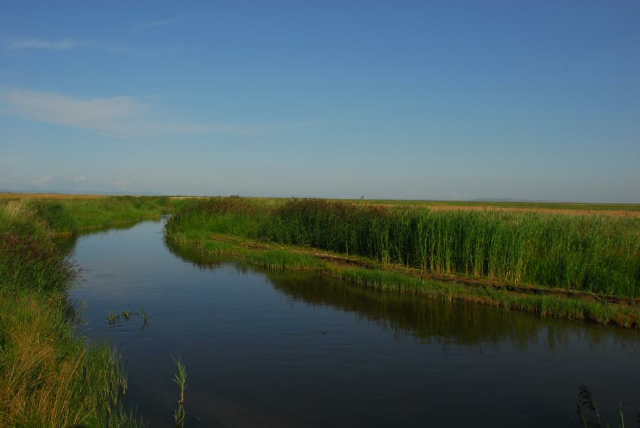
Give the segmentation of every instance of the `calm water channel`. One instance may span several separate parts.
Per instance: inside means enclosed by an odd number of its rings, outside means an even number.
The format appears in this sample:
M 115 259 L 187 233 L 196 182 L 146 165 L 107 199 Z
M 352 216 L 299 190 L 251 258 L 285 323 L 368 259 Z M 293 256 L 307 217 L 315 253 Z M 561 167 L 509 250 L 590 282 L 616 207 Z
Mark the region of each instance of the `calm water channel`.
M 79 284 L 70 294 L 75 301 L 87 301 L 81 331 L 92 340 L 108 338 L 121 350 L 129 375 L 128 407 L 147 418 L 151 427 L 171 426 L 179 390 L 172 380 L 175 369 L 171 356 L 181 357 L 189 372 L 186 394 L 187 426 L 266 427 L 312 426 L 529 427 L 579 427 L 575 414 L 579 384 L 585 383 L 593 389 L 604 416 L 613 420 L 621 399 L 631 427 L 640 403 L 640 333 L 610 327 L 549 319 L 466 304 L 435 302 L 420 298 L 373 292 L 316 276 L 261 271 L 235 262 L 203 257 L 196 252 L 182 252 L 164 243 L 163 222 L 144 222 L 129 228 L 78 237 L 70 257 L 82 268 Z M 135 311 L 142 307 L 149 315 L 147 327 L 137 315 L 111 326 L 106 320 L 108 312 Z

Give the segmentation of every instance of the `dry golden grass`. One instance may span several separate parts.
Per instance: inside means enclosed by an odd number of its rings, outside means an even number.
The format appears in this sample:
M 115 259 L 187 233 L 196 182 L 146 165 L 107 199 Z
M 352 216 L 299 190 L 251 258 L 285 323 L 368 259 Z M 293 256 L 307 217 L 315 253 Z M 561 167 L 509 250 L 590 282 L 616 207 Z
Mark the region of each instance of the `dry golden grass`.
M 3 193 L 0 193 L 0 199 L 87 199 L 104 198 L 108 196 L 102 195 L 80 194 L 69 194 L 47 193 L 18 193 L 7 192 Z
M 93 425 L 104 418 L 103 412 L 109 412 L 115 404 L 116 393 L 121 386 L 119 382 L 124 381 L 114 364 L 113 355 L 109 349 L 88 352 L 81 339 L 74 337 L 62 308 L 65 304 L 63 296 L 46 296 L 34 293 L 18 296 L 3 296 L 0 305 L 0 324 L 11 327 L 5 330 L 3 349 L 0 353 L 0 365 L 2 369 L 2 380 L 0 384 L 0 426 L 74 427 L 87 424 Z
M 640 218 L 640 211 L 612 210 L 569 209 L 540 208 L 506 207 L 489 206 L 477 205 L 430 205 L 423 207 L 435 211 L 459 210 L 462 211 L 489 211 L 512 212 L 530 212 L 548 214 L 581 215 L 596 216 L 604 215 L 607 216 L 627 218 Z M 397 206 L 406 207 L 407 204 L 402 205 L 384 204 L 375 204 L 383 206 Z M 422 205 L 415 205 L 419 207 Z
M 15 220 L 20 218 L 29 217 L 33 215 L 33 210 L 25 200 L 10 200 L 1 207 L 5 215 L 12 220 Z
M 43 310 L 38 298 L 29 295 L 20 301 L 20 308 L 2 312 L 2 322 L 13 327 L 6 332 L 6 341 L 9 345 L 8 354 L 9 358 L 5 358 L 5 375 L 0 386 L 0 399 L 2 415 L 1 420 L 10 425 L 24 425 L 36 423 L 42 426 L 73 426 L 81 423 L 83 418 L 69 408 L 73 379 L 78 375 L 78 371 L 84 358 L 84 353 L 65 355 L 59 361 L 60 355 L 55 338 L 57 332 L 55 327 L 59 321 L 51 318 L 52 312 Z

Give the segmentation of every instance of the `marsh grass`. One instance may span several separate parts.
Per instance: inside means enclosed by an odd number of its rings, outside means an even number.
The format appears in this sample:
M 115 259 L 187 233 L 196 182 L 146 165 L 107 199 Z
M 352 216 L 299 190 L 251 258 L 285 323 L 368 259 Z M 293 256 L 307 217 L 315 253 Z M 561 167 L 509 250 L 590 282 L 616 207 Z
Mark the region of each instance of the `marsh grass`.
M 100 343 L 87 347 L 83 340 L 74 334 L 71 322 L 66 315 L 67 302 L 62 295 L 35 291 L 28 291 L 10 295 L 3 293 L 0 303 L 0 408 L 0 426 L 33 426 L 62 427 L 80 426 L 95 427 L 136 427 L 140 423 L 123 411 L 123 400 L 126 394 L 127 378 L 121 364 L 119 354 L 106 343 Z
M 144 219 L 158 217 L 163 214 L 172 213 L 183 204 L 184 200 L 165 197 L 144 197 L 121 196 L 113 197 L 82 199 L 78 198 L 64 199 L 0 199 L 0 211 L 12 216 L 21 215 L 26 215 L 30 220 L 38 223 L 50 233 L 67 235 L 76 233 L 82 230 L 105 227 L 116 224 L 138 221 Z
M 0 200 L 0 426 L 95 427 L 133 427 L 142 425 L 137 418 L 123 410 L 127 387 L 127 377 L 117 352 L 107 343 L 100 343 L 89 346 L 75 334 L 72 320 L 67 315 L 69 308 L 65 292 L 74 277 L 74 271 L 64 258 L 64 251 L 52 239 L 53 235 L 74 233 L 85 227 L 103 226 L 113 222 L 126 221 L 163 213 L 171 203 L 158 198 L 103 198 L 90 201 L 80 200 Z M 102 215 L 93 215 L 100 208 L 107 211 Z
M 421 269 L 426 272 L 464 275 L 513 282 L 631 297 L 640 297 L 640 219 L 596 216 L 575 216 L 526 213 L 466 211 L 436 211 L 412 207 L 385 207 L 343 202 L 311 199 L 293 199 L 275 206 L 236 197 L 203 199 L 187 202 L 167 224 L 167 234 L 186 240 L 200 240 L 212 234 L 229 234 L 268 242 L 322 249 L 339 253 L 366 257 L 383 264 L 392 264 Z

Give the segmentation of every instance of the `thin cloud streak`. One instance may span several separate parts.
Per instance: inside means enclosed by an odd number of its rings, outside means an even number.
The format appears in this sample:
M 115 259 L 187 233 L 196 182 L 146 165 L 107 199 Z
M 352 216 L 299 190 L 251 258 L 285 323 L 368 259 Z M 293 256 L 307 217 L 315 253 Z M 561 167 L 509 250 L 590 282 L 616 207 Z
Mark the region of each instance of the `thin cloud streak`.
M 13 51 L 53 51 L 61 53 L 74 50 L 81 49 L 103 52 L 110 54 L 135 56 L 144 58 L 170 55 L 181 50 L 182 46 L 172 45 L 153 49 L 131 46 L 111 41 L 91 40 L 63 39 L 52 40 L 37 38 L 22 38 L 20 39 L 12 39 L 2 40 L 2 45 L 6 48 Z
M 166 26 L 171 25 L 173 21 L 170 19 L 162 19 L 164 20 L 160 20 L 146 23 L 142 23 L 135 25 L 135 29 L 140 30 L 144 30 L 156 27 L 162 26 Z
M 26 119 L 52 124 L 79 128 L 117 137 L 136 138 L 162 134 L 184 135 L 205 134 L 235 134 L 254 135 L 258 133 L 257 128 L 200 123 L 177 119 L 172 119 L 160 114 L 154 106 L 146 104 L 133 97 L 126 96 L 82 98 L 47 92 L 26 91 L 14 89 L 4 90 L 0 89 L 0 113 L 14 114 Z
M 46 175 L 48 176 L 44 176 L 39 179 L 32 182 L 32 186 L 40 186 L 45 184 L 51 181 L 54 178 L 50 175 Z
M 17 40 L 9 41 L 9 47 L 14 50 L 25 49 L 53 50 L 60 51 L 64 51 L 83 46 L 83 44 L 75 40 L 71 39 L 48 40 L 40 39 L 21 39 Z

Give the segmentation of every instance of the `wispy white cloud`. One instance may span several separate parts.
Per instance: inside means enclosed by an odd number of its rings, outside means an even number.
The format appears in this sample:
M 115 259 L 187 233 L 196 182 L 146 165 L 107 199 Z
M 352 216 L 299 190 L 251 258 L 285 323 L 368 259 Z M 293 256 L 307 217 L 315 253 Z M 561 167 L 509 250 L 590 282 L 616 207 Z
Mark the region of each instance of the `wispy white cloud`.
M 128 179 L 119 179 L 114 183 L 116 187 L 117 187 L 123 190 L 127 188 L 131 183 L 132 182 Z
M 228 134 L 256 134 L 258 130 L 250 127 L 218 125 L 171 118 L 171 115 L 161 113 L 158 108 L 143 102 L 136 98 L 126 96 L 104 97 L 74 97 L 61 94 L 13 89 L 4 89 L 0 88 L 0 113 L 13 114 L 32 120 L 90 130 L 103 134 L 132 138 L 166 134 L 180 135 L 221 133 Z
M 82 175 L 83 176 L 77 176 L 73 178 L 73 181 L 76 182 L 82 182 L 86 180 L 86 176 Z
M 4 111 L 42 122 L 93 130 L 101 132 L 128 135 L 136 135 L 141 134 L 125 119 L 141 115 L 146 107 L 140 105 L 133 99 L 129 97 L 93 98 L 76 98 L 54 93 L 15 90 L 11 90 L 0 94 L 0 102 L 4 107 Z
M 51 181 L 54 178 L 50 175 L 46 175 L 37 180 L 33 181 L 32 184 L 34 186 L 40 186 L 45 184 Z
M 34 49 L 49 50 L 64 51 L 83 46 L 84 44 L 72 39 L 63 39 L 51 40 L 32 38 L 28 38 L 12 40 L 8 44 L 11 49 Z
M 161 19 L 163 20 L 159 20 L 145 23 L 141 23 L 137 24 L 134 28 L 138 30 L 144 30 L 149 29 L 154 27 L 165 26 L 171 25 L 173 21 L 170 19 Z
M 44 51 L 52 51 L 63 52 L 75 50 L 79 48 L 119 55 L 126 55 L 142 57 L 153 57 L 169 55 L 182 49 L 177 45 L 168 45 L 157 48 L 137 47 L 108 40 L 47 39 L 37 38 L 18 38 L 16 39 L 0 39 L 0 45 L 11 50 L 17 51 L 21 50 Z

